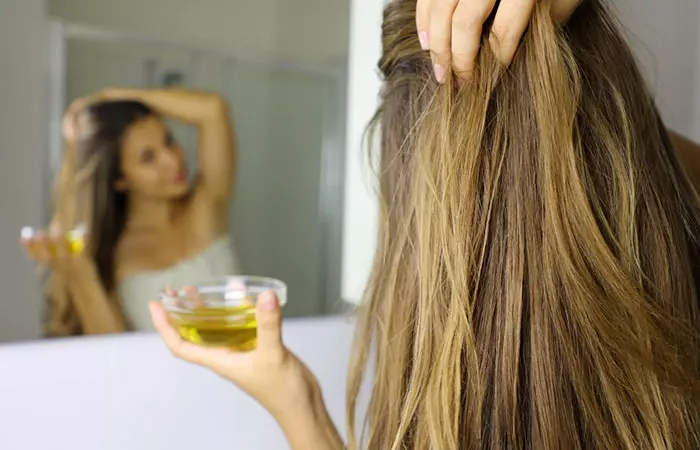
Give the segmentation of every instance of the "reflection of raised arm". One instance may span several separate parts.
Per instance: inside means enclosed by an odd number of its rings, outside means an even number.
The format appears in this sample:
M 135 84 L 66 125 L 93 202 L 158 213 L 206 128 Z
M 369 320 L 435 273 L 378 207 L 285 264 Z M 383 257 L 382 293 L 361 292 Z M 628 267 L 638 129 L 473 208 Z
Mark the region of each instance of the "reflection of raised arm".
M 235 135 L 230 114 L 226 103 L 222 98 L 214 94 L 177 89 L 165 89 L 147 90 L 114 88 L 103 91 L 100 96 L 107 100 L 129 99 L 144 102 L 164 116 L 171 117 L 197 126 L 199 131 L 199 164 L 200 176 L 198 189 L 214 201 L 228 204 L 235 171 L 236 150 Z
M 688 173 L 696 189 L 700 190 L 700 145 L 681 135 L 669 130 L 671 139 L 681 159 L 681 161 Z

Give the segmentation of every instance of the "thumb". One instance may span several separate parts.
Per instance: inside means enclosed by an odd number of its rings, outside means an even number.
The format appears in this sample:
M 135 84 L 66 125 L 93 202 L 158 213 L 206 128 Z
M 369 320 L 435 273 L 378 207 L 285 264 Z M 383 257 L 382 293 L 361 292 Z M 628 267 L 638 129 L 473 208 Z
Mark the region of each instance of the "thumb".
M 282 317 L 281 310 L 276 294 L 272 291 L 266 291 L 259 296 L 256 307 L 257 333 L 257 348 L 266 351 L 276 351 L 283 347 L 281 331 L 281 321 Z

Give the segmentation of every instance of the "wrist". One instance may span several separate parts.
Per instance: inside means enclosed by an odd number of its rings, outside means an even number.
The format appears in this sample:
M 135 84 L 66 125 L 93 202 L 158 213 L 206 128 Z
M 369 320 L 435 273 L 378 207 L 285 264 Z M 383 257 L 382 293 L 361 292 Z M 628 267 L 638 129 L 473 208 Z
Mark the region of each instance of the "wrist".
M 339 450 L 344 449 L 344 445 L 326 408 L 320 388 L 316 385 L 312 390 L 309 402 L 286 410 L 274 416 L 293 450 L 299 449 L 310 450 Z
M 75 281 L 82 281 L 95 280 L 99 279 L 98 271 L 94 263 L 90 258 L 83 255 L 74 255 L 76 256 L 71 256 L 65 259 L 60 265 L 65 275 Z

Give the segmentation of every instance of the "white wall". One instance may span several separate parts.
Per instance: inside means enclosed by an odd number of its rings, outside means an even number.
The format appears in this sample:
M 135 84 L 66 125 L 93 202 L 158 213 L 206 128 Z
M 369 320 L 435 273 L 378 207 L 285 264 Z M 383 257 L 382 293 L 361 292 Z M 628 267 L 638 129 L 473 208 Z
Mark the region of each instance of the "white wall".
M 700 3 L 696 0 L 612 0 L 627 31 L 630 41 L 638 57 L 646 72 L 650 85 L 655 92 L 659 107 L 668 125 L 678 131 L 700 141 L 700 30 L 698 26 L 700 22 Z
M 36 275 L 31 264 L 27 263 L 18 241 L 20 228 L 25 224 L 38 225 L 42 222 L 42 208 L 46 186 L 43 178 L 44 164 L 47 148 L 46 115 L 46 20 L 43 0 L 1 0 L 0 5 L 0 162 L 0 275 L 0 284 L 2 291 L 0 298 L 0 342 L 38 337 L 40 327 L 40 293 Z
M 218 450 L 284 450 L 289 448 L 277 424 L 261 406 L 235 387 L 209 371 L 173 358 L 156 334 L 133 334 L 129 335 L 68 339 L 0 346 L 0 396 L 2 403 L 0 414 L 0 449 L 5 450 L 165 450 L 213 449 Z M 329 413 L 342 435 L 345 428 L 345 398 L 346 376 L 353 329 L 352 321 L 338 318 L 284 322 L 285 344 L 308 365 L 319 381 Z M 360 398 L 360 412 L 366 409 L 367 391 L 365 387 Z
M 375 0 L 351 0 L 350 25 L 351 23 L 348 86 L 348 104 L 344 215 L 341 295 L 344 300 L 353 303 L 358 303 L 362 296 L 369 274 L 376 244 L 378 221 L 378 207 L 376 187 L 374 181 L 375 175 L 368 165 L 367 150 L 377 151 L 377 146 L 373 145 L 371 149 L 367 149 L 363 137 L 366 126 L 377 108 L 379 92 L 381 85 L 377 69 L 377 63 L 381 55 L 381 30 L 383 2 Z

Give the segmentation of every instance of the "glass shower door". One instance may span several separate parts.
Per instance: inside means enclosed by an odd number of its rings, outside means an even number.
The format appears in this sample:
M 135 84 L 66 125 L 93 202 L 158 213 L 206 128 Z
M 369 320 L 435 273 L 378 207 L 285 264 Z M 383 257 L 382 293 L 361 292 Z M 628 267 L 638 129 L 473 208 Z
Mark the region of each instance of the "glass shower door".
M 243 269 L 249 273 L 270 275 L 288 282 L 290 302 L 285 308 L 285 314 L 291 316 L 309 316 L 323 313 L 326 305 L 325 275 L 326 269 L 324 237 L 325 233 L 320 202 L 324 130 L 327 120 L 323 114 L 336 109 L 328 101 L 328 92 L 332 87 L 332 81 L 322 75 L 286 71 L 262 66 L 252 66 L 223 61 L 224 84 L 220 89 L 228 99 L 235 119 L 239 146 L 239 167 L 234 206 L 231 215 L 232 230 Z

